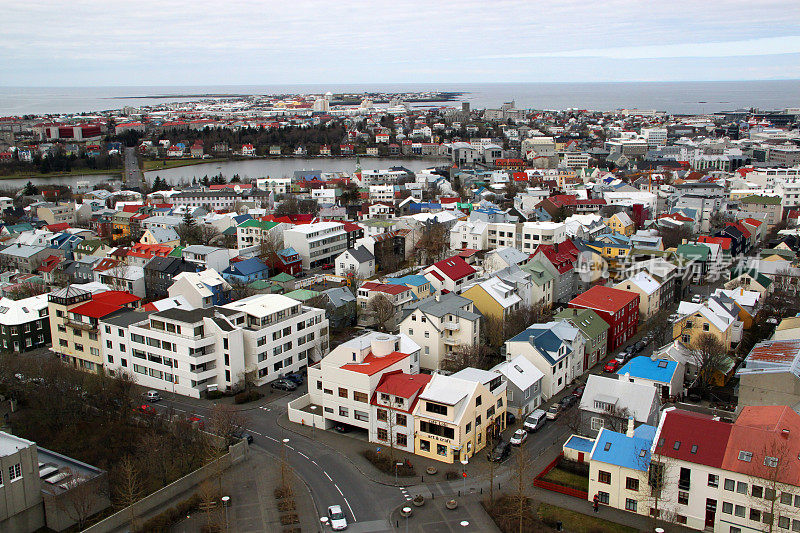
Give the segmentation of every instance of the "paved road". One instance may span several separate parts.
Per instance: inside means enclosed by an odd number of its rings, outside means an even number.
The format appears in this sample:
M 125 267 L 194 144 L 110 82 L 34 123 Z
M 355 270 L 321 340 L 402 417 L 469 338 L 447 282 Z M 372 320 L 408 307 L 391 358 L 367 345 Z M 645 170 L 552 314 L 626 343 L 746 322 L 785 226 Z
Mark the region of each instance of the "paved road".
M 143 174 L 138 164 L 138 159 L 134 147 L 126 147 L 124 150 L 124 162 L 123 177 L 129 187 L 139 186 L 144 178 Z
M 319 515 L 323 516 L 330 505 L 341 505 L 351 523 L 347 531 L 359 532 L 392 530 L 387 518 L 390 512 L 406 500 L 398 487 L 385 486 L 371 481 L 361 474 L 349 460 L 340 453 L 316 441 L 282 429 L 276 422 L 277 417 L 286 411 L 286 403 L 295 395 L 284 397 L 262 407 L 247 411 L 249 420 L 248 429 L 254 436 L 254 447 L 263 449 L 279 459 L 284 453 L 290 465 L 310 488 Z M 192 413 L 202 418 L 208 416 L 212 404 L 206 407 L 176 399 L 167 399 L 155 405 L 160 409 L 167 410 L 171 407 L 179 412 Z M 287 444 L 282 441 L 288 439 Z

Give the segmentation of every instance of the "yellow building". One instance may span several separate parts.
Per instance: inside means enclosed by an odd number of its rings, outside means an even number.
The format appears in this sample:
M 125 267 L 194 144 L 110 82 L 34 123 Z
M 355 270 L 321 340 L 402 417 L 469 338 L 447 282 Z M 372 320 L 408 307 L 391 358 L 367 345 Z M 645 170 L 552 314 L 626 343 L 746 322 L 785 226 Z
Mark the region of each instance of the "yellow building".
M 65 362 L 79 369 L 98 373 L 102 372 L 104 360 L 98 327 L 99 319 L 124 311 L 138 308 L 140 298 L 121 291 L 104 291 L 93 294 L 89 291 L 69 285 L 64 288 L 49 295 L 48 306 L 52 343 L 51 350 Z
M 504 320 L 511 313 L 521 307 L 522 303 L 522 299 L 517 295 L 515 287 L 496 277 L 478 283 L 470 287 L 461 294 L 464 297 L 472 300 L 475 308 L 485 316 Z
M 450 376 L 435 373 L 428 385 L 420 395 L 414 411 L 414 449 L 416 454 L 447 463 L 456 463 L 472 457 L 486 446 L 497 435 L 505 429 L 506 395 L 506 386 L 500 374 L 483 370 L 468 368 Z
M 611 228 L 615 232 L 629 237 L 635 233 L 635 223 L 626 212 L 618 212 L 605 221 L 606 225 Z
M 679 307 L 678 312 L 679 318 L 673 323 L 673 338 L 677 339 L 684 345 L 688 347 L 694 347 L 702 334 L 710 334 L 717 338 L 725 347 L 729 351 L 733 349 L 741 339 L 744 324 L 739 319 L 739 307 L 733 302 L 730 309 L 726 309 L 716 303 L 711 304 L 682 302 Z M 714 309 L 708 306 L 713 305 Z
M 130 219 L 135 214 L 123 211 L 119 211 L 112 216 L 112 239 L 119 239 L 127 236 L 131 233 Z

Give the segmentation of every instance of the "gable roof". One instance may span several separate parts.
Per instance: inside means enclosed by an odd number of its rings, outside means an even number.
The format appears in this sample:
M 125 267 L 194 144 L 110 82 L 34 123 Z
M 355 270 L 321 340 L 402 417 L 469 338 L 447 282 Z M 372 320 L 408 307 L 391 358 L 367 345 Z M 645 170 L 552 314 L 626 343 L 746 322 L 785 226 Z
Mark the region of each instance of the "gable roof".
M 604 411 L 595 406 L 595 401 L 600 401 L 604 403 L 611 403 L 618 413 L 626 411 L 638 422 L 647 422 L 654 404 L 658 398 L 658 390 L 652 386 L 611 377 L 590 374 L 587 380 L 584 392 L 580 402 L 580 410 L 597 413 Z
M 531 387 L 538 381 L 542 379 L 544 375 L 536 366 L 523 355 L 519 355 L 510 360 L 502 362 L 494 366 L 490 371 L 501 374 L 518 389 L 524 391 Z
M 435 267 L 440 272 L 452 280 L 457 281 L 476 272 L 476 270 L 461 257 L 457 255 L 437 262 L 427 269 L 429 271 Z
M 640 295 L 632 292 L 605 286 L 595 285 L 588 290 L 574 298 L 568 303 L 570 305 L 604 311 L 613 314 L 625 308 L 625 306 L 637 299 Z
M 722 469 L 726 449 L 731 433 L 732 425 L 707 415 L 673 408 L 666 408 L 663 413 L 654 449 L 655 453 L 671 458 Z

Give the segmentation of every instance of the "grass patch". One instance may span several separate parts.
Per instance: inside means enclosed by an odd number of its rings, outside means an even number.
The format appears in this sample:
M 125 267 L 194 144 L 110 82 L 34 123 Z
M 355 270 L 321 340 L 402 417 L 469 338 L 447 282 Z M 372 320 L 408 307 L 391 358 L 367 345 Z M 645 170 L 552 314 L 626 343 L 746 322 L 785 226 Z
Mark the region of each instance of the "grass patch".
M 495 499 L 494 501 L 486 500 L 481 501 L 482 505 L 500 531 L 506 533 L 544 533 L 553 531 L 552 529 L 539 520 L 535 514 L 533 507 L 533 502 L 527 498 L 522 503 L 522 526 L 520 529 L 520 521 L 519 514 L 520 508 L 518 500 L 511 496 L 504 494 Z
M 562 522 L 564 530 L 577 533 L 638 533 L 637 529 L 585 514 L 579 512 L 566 509 L 546 503 L 541 503 L 538 509 L 538 515 L 542 522 L 549 525 L 553 525 L 558 521 Z M 587 502 L 587 509 L 589 506 L 589 502 Z
M 30 179 L 35 178 L 40 179 L 59 178 L 84 175 L 121 175 L 122 169 L 118 168 L 113 169 L 79 169 L 67 172 L 52 172 L 48 173 L 30 172 L 24 172 L 4 175 L 0 175 L 0 180 L 17 179 Z
M 397 476 L 402 477 L 410 477 L 416 475 L 415 469 L 410 463 L 406 462 L 401 466 L 395 465 L 400 460 L 390 458 L 389 452 L 382 454 L 372 449 L 362 451 L 362 455 L 375 467 L 386 474 L 395 475 L 395 467 L 397 470 Z
M 588 492 L 589 484 L 589 480 L 587 476 L 582 476 L 574 472 L 560 468 L 558 465 L 540 479 L 566 487 Z
M 161 160 L 144 160 L 144 171 L 160 170 L 209 163 L 215 163 L 229 160 L 222 158 L 212 158 L 210 159 L 183 159 Z

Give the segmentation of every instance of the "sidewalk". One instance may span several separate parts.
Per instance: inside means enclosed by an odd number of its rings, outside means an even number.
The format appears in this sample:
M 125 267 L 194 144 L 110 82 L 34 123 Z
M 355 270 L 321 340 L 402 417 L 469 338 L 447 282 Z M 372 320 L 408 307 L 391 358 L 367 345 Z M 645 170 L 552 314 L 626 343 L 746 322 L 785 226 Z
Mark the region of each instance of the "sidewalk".
M 267 454 L 251 450 L 249 459 L 227 470 L 223 476 L 223 494 L 230 496 L 227 516 L 229 533 L 258 533 L 266 531 L 282 531 L 290 526 L 281 526 L 280 517 L 283 513 L 279 511 L 273 491 L 280 483 L 280 463 Z M 313 532 L 319 530 L 318 513 L 306 485 L 295 474 L 290 474 L 294 479 L 293 486 L 296 511 L 291 511 L 298 515 L 300 523 L 293 526 L 305 531 Z M 174 533 L 195 533 L 206 523 L 207 518 L 205 513 L 198 511 L 173 528 Z
M 468 496 L 456 499 L 459 505 L 455 510 L 446 509 L 446 498 L 427 500 L 422 507 L 416 507 L 409 502 L 408 507 L 412 508 L 412 515 L 407 519 L 401 516 L 400 511 L 404 506 L 395 509 L 390 516 L 390 521 L 395 530 L 399 532 L 407 531 L 417 533 L 442 532 L 464 532 L 499 533 L 499 530 L 480 504 L 480 495 L 472 494 Z

